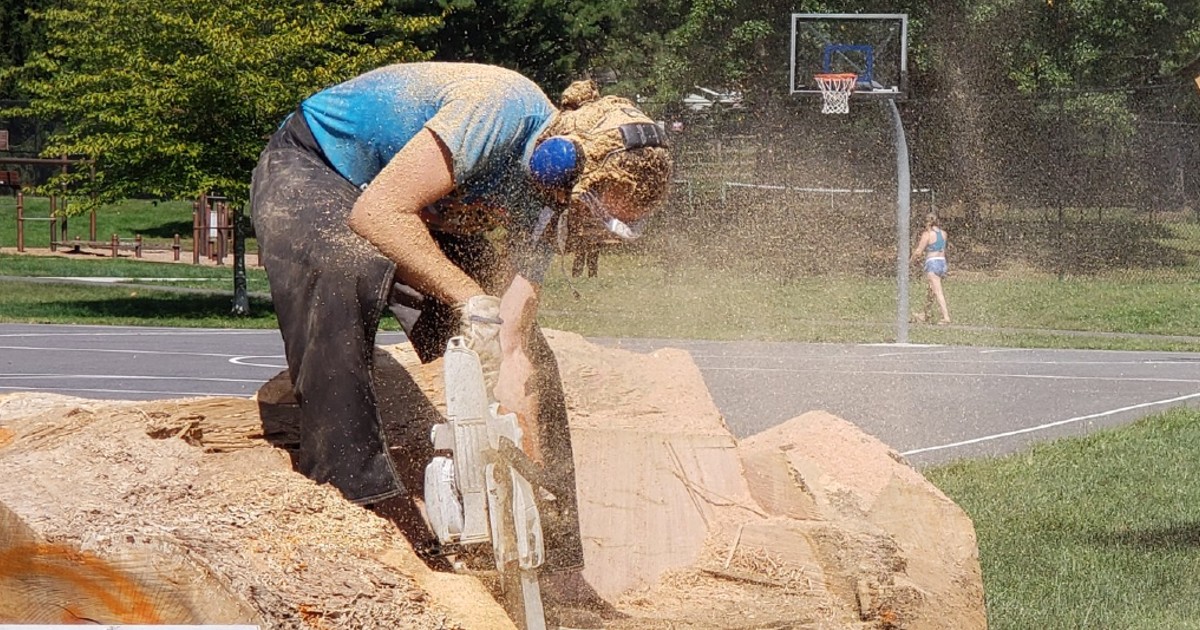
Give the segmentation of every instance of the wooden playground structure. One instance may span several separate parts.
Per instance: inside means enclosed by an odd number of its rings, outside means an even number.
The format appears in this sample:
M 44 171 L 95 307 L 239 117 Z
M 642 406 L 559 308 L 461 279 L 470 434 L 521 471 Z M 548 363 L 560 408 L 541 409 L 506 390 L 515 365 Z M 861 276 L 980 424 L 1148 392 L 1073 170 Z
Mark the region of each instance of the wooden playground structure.
M 94 210 L 88 214 L 88 236 L 86 240 L 79 237 L 69 238 L 67 202 L 65 197 L 51 193 L 49 197 L 49 215 L 41 217 L 27 216 L 22 178 L 19 171 L 5 169 L 9 165 L 44 166 L 58 167 L 65 176 L 71 167 L 87 166 L 95 178 L 95 163 L 88 159 L 74 159 L 65 155 L 55 158 L 16 156 L 0 156 L 0 187 L 10 188 L 16 195 L 17 251 L 23 254 L 26 250 L 25 236 L 28 222 L 48 223 L 49 229 L 49 248 L 52 253 L 62 250 L 78 253 L 85 249 L 107 251 L 115 259 L 121 251 L 132 252 L 135 258 L 142 258 L 145 251 L 171 251 L 173 261 L 180 261 L 182 250 L 182 238 L 176 233 L 170 246 L 146 243 L 139 233 L 131 239 L 114 234 L 107 240 L 97 238 L 96 214 Z M 226 198 L 218 195 L 202 195 L 193 202 L 192 250 L 192 264 L 200 264 L 202 260 L 220 265 L 224 264 L 225 258 L 233 255 L 237 214 Z M 8 131 L 0 129 L 0 151 L 10 151 Z
M 50 209 L 48 217 L 27 217 L 24 195 L 18 180 L 8 179 L 0 171 L 0 185 L 12 186 L 16 191 L 17 249 L 20 254 L 26 251 L 25 236 L 28 222 L 48 223 L 49 227 L 49 247 L 51 252 L 68 251 L 79 253 L 85 249 L 107 251 L 114 259 L 123 251 L 132 252 L 135 258 L 142 258 L 145 251 L 171 251 L 173 261 L 180 262 L 183 247 L 181 236 L 176 233 L 170 246 L 152 245 L 146 243 L 140 233 L 131 239 L 122 239 L 115 233 L 107 240 L 98 240 L 95 212 L 89 213 L 89 227 L 87 241 L 79 237 L 69 238 L 66 202 L 53 195 L 49 197 Z M 193 203 L 192 264 L 200 264 L 202 260 L 221 265 L 233 252 L 235 219 L 233 209 L 225 197 L 203 195 Z

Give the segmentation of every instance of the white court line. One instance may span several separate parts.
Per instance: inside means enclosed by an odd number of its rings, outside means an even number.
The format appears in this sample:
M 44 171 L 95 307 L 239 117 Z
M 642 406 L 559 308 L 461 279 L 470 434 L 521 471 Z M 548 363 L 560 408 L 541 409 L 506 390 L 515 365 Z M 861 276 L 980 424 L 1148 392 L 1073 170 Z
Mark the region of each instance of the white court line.
M 76 392 L 118 394 L 145 394 L 157 396 L 216 396 L 242 398 L 253 398 L 254 395 L 242 395 L 225 392 L 191 392 L 148 390 L 109 389 L 75 388 L 26 387 L 6 386 L 0 385 L 0 390 L 32 391 L 49 392 Z
M 935 446 L 915 449 L 900 454 L 904 456 L 953 448 L 980 443 L 1013 436 L 1098 418 L 1134 410 L 1155 406 L 1170 404 L 1200 397 L 1200 392 L 1168 399 L 1143 403 L 1096 413 L 1047 423 L 1031 427 L 989 435 L 962 441 Z
M 187 352 L 181 352 L 150 350 L 126 350 L 99 348 L 75 348 L 53 347 L 15 346 L 0 346 L 0 350 L 20 350 L 54 352 L 71 352 L 75 353 L 88 352 L 118 354 L 151 355 L 176 356 L 198 356 L 224 358 L 235 358 L 242 355 L 237 355 L 217 353 Z
M 284 355 L 249 355 L 247 356 L 240 356 L 229 359 L 229 363 L 241 366 L 265 368 L 283 369 L 287 367 Z M 249 360 L 251 359 L 276 359 L 285 363 L 283 365 L 258 363 Z
M 61 379 L 73 379 L 112 380 L 116 379 L 125 380 L 149 380 L 182 381 L 220 382 L 237 383 L 263 383 L 263 379 L 243 379 L 208 377 L 178 376 L 136 375 L 111 375 L 46 373 L 44 374 L 0 374 L 0 379 L 13 380 L 48 378 Z
M 748 355 L 692 354 L 693 359 L 730 359 L 829 361 L 845 363 L 870 362 L 880 358 L 896 358 L 929 359 L 930 363 L 949 364 L 1024 365 L 1037 365 L 1064 366 L 1083 365 L 1108 366 L 1131 365 L 1135 366 L 1160 364 L 1178 366 L 1194 365 L 1200 369 L 1200 355 L 1189 358 L 1156 358 L 1125 360 L 1052 360 L 1026 359 L 983 361 L 969 358 L 959 359 L 939 359 L 936 355 L 956 353 L 952 351 L 939 351 L 935 352 L 888 353 L 870 355 L 834 355 L 816 354 L 806 355 L 794 354 L 785 356 L 760 354 Z M 731 369 L 751 369 L 749 368 L 727 368 Z
M 1200 379 L 1151 378 L 1137 377 L 1115 377 L 1059 375 L 1040 375 L 1000 373 L 949 372 L 941 371 L 907 371 L 838 370 L 814 368 L 703 367 L 701 371 L 741 371 L 764 372 L 841 374 L 895 376 L 975 377 L 991 377 L 1038 380 L 1066 380 L 1171 383 L 1184 383 L 1193 384 L 1200 383 Z
M 11 333 L 0 333 L 0 337 L 12 338 L 31 337 L 117 337 L 140 336 L 217 336 L 240 335 L 278 334 L 278 331 L 270 329 L 252 330 L 239 329 L 223 330 L 202 330 L 181 328 L 177 329 L 151 329 L 140 331 L 116 332 L 66 332 L 58 331 Z
M 952 354 L 956 352 L 956 350 L 948 349 L 946 350 L 942 350 L 927 352 L 903 352 L 883 353 L 872 355 L 869 357 L 861 357 L 867 359 L 889 357 L 912 357 L 921 358 L 934 355 L 947 354 Z

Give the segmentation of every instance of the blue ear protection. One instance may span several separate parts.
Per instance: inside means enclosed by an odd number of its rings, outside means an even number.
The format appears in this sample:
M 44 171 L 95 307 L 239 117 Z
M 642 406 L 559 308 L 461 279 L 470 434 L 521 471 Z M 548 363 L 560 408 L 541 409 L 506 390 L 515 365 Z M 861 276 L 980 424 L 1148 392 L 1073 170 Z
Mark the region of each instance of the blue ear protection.
M 565 136 L 553 136 L 538 144 L 534 150 L 530 160 L 530 170 L 535 181 L 544 186 L 570 188 L 581 173 L 586 160 L 581 146 L 575 141 Z M 665 132 L 656 124 L 639 122 L 620 125 L 618 129 L 622 137 L 623 147 L 613 152 L 626 151 L 646 147 L 665 147 L 669 145 Z
M 530 168 L 533 178 L 540 184 L 550 187 L 569 187 L 579 175 L 583 160 L 582 152 L 575 142 L 564 136 L 553 136 L 538 144 L 534 150 L 530 160 Z

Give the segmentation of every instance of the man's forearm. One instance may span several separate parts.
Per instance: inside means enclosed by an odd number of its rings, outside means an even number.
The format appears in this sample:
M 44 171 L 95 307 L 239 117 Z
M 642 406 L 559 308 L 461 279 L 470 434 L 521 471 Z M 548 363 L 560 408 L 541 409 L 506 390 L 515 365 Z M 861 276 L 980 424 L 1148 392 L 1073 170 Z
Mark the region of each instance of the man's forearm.
M 418 215 L 393 213 L 380 217 L 374 221 L 355 221 L 355 216 L 351 217 L 350 227 L 377 247 L 380 252 L 397 264 L 397 275 L 403 282 L 424 294 L 432 296 L 448 304 L 461 304 L 469 297 L 483 293 L 482 288 L 461 270 L 448 261 Z
M 538 296 L 537 287 L 520 275 L 516 275 L 501 298 L 500 315 L 503 322 L 500 336 L 502 354 L 506 355 L 523 349 L 528 333 L 535 324 L 538 304 Z

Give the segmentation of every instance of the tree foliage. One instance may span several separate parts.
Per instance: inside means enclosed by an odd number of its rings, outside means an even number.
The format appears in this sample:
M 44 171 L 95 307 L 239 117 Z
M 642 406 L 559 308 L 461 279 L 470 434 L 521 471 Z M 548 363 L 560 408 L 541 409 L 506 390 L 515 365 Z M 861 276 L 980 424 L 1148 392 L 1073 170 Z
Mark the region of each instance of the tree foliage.
M 620 19 L 623 8 L 634 0 L 443 0 L 433 3 L 423 0 L 395 0 L 397 9 L 408 15 L 436 12 L 444 16 L 441 27 L 415 40 L 423 47 L 435 52 L 437 60 L 466 61 L 499 65 L 518 71 L 538 82 L 549 92 L 554 92 L 587 73 L 593 59 L 611 39 L 613 29 Z
M 41 9 L 48 5 L 49 0 L 8 0 L 0 5 L 0 69 L 23 65 L 32 52 L 40 47 L 44 38 L 34 21 L 29 18 L 29 12 Z M 0 99 L 14 99 L 22 96 L 14 82 L 0 80 Z
M 97 201 L 136 196 L 191 197 L 206 191 L 219 191 L 237 200 L 246 198 L 249 175 L 270 131 L 309 93 L 370 68 L 390 62 L 417 60 L 428 56 L 411 43 L 412 36 L 436 26 L 437 16 L 409 18 L 384 12 L 381 0 L 246 2 L 242 0 L 68 0 L 33 15 L 47 33 L 46 48 L 32 55 L 25 65 L 6 74 L 15 75 L 32 98 L 29 106 L 13 113 L 60 123 L 44 153 L 95 159 Z M 69 176 L 78 194 L 90 185 L 85 173 Z
M 386 62 L 431 58 L 499 64 L 526 73 L 551 93 L 584 74 L 617 81 L 606 90 L 640 98 L 652 113 L 681 107 L 681 98 L 696 86 L 743 92 L 751 109 L 787 101 L 790 13 L 907 13 L 910 19 L 909 70 L 913 98 L 923 103 L 906 111 L 924 142 L 916 147 L 946 164 L 959 164 L 961 151 L 985 152 L 994 137 L 1017 132 L 986 127 L 1000 105 L 1015 113 L 1020 107 L 1012 96 L 1029 99 L 1027 132 L 1050 128 L 1088 146 L 1083 152 L 1108 154 L 1104 144 L 1132 131 L 1137 114 L 1200 109 L 1190 80 L 1200 65 L 1200 2 L 1107 0 L 561 0 L 156 0 L 11 0 L 0 7 L 0 95 L 14 95 L 12 79 L 32 102 L 21 114 L 62 126 L 46 153 L 95 157 L 99 168 L 99 190 L 108 198 L 137 195 L 182 196 L 213 188 L 242 198 L 256 156 L 269 132 L 300 99 L 319 88 Z

